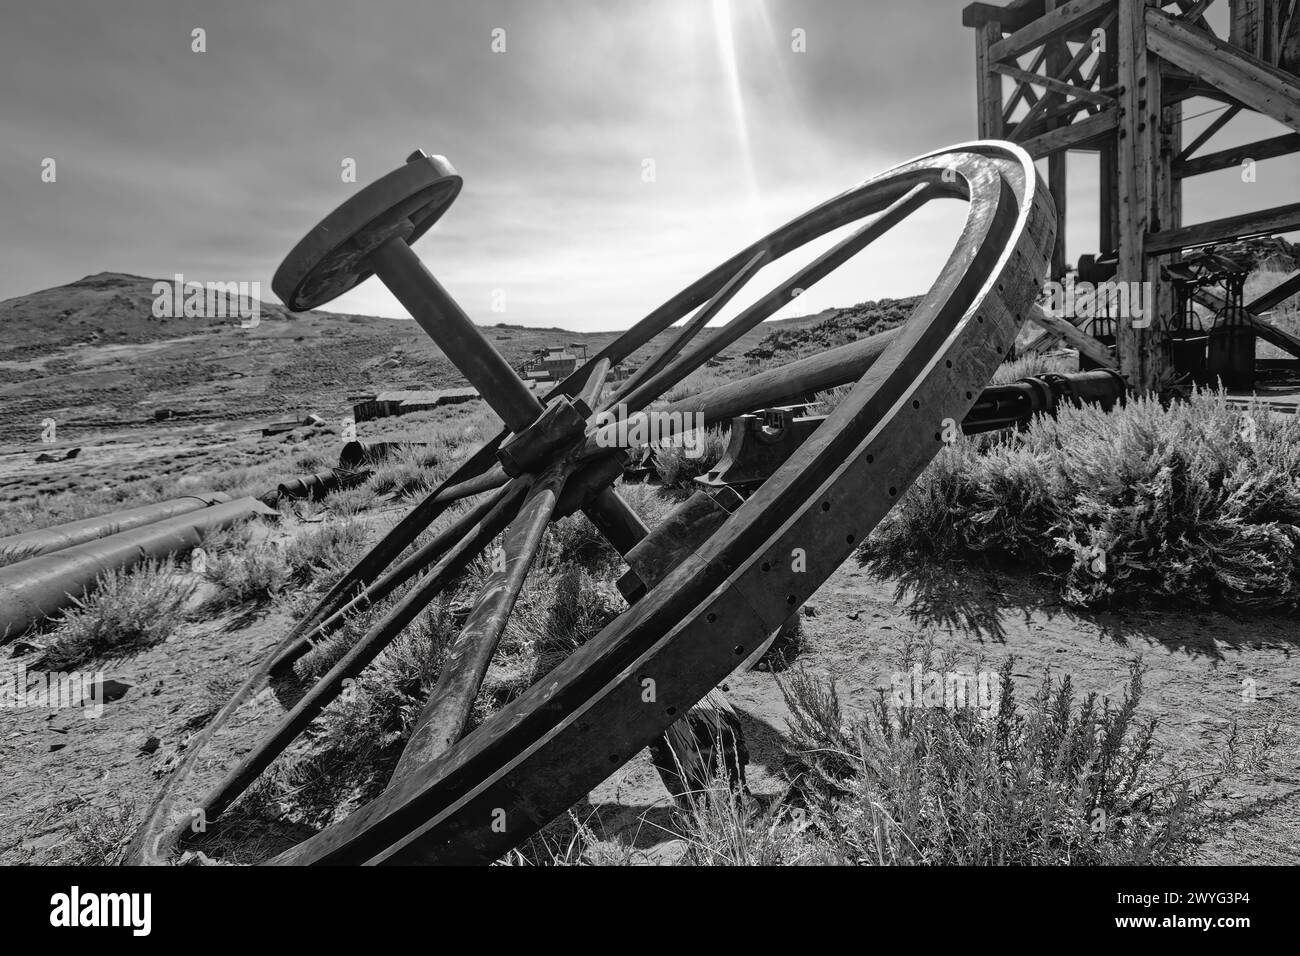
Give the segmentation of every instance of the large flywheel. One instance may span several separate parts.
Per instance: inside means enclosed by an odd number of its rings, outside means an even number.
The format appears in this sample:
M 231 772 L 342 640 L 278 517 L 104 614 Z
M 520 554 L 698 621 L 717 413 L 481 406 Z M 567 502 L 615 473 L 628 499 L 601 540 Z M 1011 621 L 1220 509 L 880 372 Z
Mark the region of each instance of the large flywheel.
M 383 648 L 495 541 L 504 551 L 458 635 L 386 790 L 374 801 L 270 861 L 279 864 L 480 863 L 493 861 L 570 807 L 668 728 L 763 644 L 858 546 L 942 448 L 946 423 L 962 421 L 1010 348 L 1040 288 L 1056 226 L 1055 211 L 1028 155 L 1008 142 L 977 142 L 933 153 L 886 171 L 818 206 L 746 248 L 664 304 L 587 362 L 548 396 L 536 398 L 418 260 L 408 244 L 433 225 L 454 199 L 462 182 L 444 158 L 415 153 L 406 165 L 358 193 L 309 233 L 282 264 L 273 288 L 291 310 L 314 309 L 376 274 L 501 417 L 504 427 L 373 548 L 292 631 L 195 741 L 156 803 L 133 848 L 138 862 L 167 862 L 202 821 L 213 822 Z M 549 523 L 580 509 L 631 564 L 650 531 L 613 488 L 625 460 L 629 416 L 693 412 L 709 423 L 852 381 L 853 390 L 791 457 L 745 500 L 713 505 L 719 516 L 662 575 L 650 575 L 628 609 L 513 702 L 466 735 L 471 707 Z M 903 327 L 665 405 L 660 398 L 723 349 L 932 199 L 965 200 L 969 209 L 959 240 L 936 281 Z M 179 795 L 215 735 L 244 701 L 349 617 L 404 587 L 401 598 L 201 801 L 189 806 Z M 856 231 L 718 328 L 699 334 L 745 284 L 782 256 L 840 227 L 862 221 Z M 685 318 L 651 359 L 615 386 L 611 368 Z M 452 502 L 473 497 L 474 503 L 418 549 L 406 551 Z

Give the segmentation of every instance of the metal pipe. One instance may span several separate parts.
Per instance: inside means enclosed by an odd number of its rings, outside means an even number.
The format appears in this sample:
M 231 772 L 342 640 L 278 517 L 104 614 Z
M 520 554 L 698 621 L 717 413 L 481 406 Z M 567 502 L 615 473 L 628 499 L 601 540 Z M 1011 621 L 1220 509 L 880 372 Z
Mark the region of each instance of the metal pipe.
M 277 513 L 254 498 L 242 498 L 198 511 L 177 516 L 0 568 L 0 642 L 16 637 L 34 625 L 52 616 L 95 588 L 100 575 L 109 570 L 123 570 L 150 558 L 160 558 L 198 546 L 206 533 L 224 528 L 253 515 Z
M 61 550 L 76 545 L 228 501 L 230 497 L 219 492 L 205 495 L 191 495 L 35 530 L 0 538 L 0 554 L 28 557 L 33 557 Z
M 403 238 L 392 238 L 370 254 L 370 263 L 378 276 L 450 360 L 512 430 L 518 433 L 532 423 L 542 411 L 542 406 L 515 371 L 484 337 L 468 316 L 426 268 Z

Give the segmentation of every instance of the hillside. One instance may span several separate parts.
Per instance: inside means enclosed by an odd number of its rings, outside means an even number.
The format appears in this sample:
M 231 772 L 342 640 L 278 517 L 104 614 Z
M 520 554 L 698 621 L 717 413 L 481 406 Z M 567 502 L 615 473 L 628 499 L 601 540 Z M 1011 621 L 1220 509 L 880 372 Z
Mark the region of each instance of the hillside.
M 26 448 L 39 442 L 42 420 L 53 417 L 62 437 L 71 441 L 97 431 L 152 424 L 155 411 L 165 408 L 184 412 L 186 421 L 239 422 L 316 412 L 330 419 L 346 414 L 348 393 L 389 388 L 433 388 L 464 384 L 459 374 L 415 322 L 317 311 L 295 315 L 276 304 L 260 302 L 260 325 L 242 329 L 237 318 L 155 318 L 153 278 L 103 272 L 68 284 L 0 302 L 0 323 L 7 332 L 0 346 L 0 401 L 8 411 L 0 428 L 0 446 Z M 538 348 L 575 343 L 597 352 L 620 333 L 495 325 L 484 332 L 512 365 L 524 363 Z M 740 358 L 776 330 L 789 335 L 812 323 L 818 330 L 809 341 L 823 341 L 834 326 L 836 342 L 868 333 L 873 324 L 860 318 L 861 306 L 846 311 L 847 321 L 835 311 L 763 324 L 723 352 L 724 362 Z M 657 344 L 652 343 L 631 359 L 634 365 Z

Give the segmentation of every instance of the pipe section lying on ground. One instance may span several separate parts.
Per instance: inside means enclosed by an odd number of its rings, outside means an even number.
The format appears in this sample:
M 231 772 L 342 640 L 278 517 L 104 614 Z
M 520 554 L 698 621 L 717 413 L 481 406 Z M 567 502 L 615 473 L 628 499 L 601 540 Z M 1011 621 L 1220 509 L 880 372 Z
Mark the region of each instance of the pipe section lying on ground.
M 372 474 L 367 471 L 352 472 L 336 469 L 331 471 L 299 476 L 277 485 L 275 490 L 260 498 L 269 505 L 278 500 L 296 500 L 305 499 L 313 501 L 320 501 L 335 491 L 353 487 L 365 481 Z
M 189 513 L 215 504 L 230 501 L 229 496 L 219 493 L 187 496 L 48 527 L 0 538 L 0 554 L 30 557 L 49 553 L 169 518 Z
M 255 515 L 279 515 L 254 498 L 241 498 L 66 548 L 0 568 L 0 643 L 15 637 L 66 607 L 94 588 L 100 575 L 109 570 L 125 569 L 148 559 L 161 558 L 199 546 L 205 535 Z

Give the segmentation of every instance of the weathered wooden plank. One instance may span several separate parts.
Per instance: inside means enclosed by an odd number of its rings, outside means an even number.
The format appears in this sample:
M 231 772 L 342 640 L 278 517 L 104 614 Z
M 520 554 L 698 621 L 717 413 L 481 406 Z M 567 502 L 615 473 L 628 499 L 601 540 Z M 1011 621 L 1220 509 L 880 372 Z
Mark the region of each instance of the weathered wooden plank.
M 1118 112 L 1113 109 L 1101 112 L 1078 122 L 1020 141 L 1020 145 L 1035 158 L 1043 158 L 1064 150 L 1075 149 L 1094 144 L 1098 141 L 1114 133 L 1118 124 Z
M 1184 162 L 1189 159 L 1210 139 L 1215 135 L 1244 108 L 1238 105 L 1234 105 L 1227 108 L 1206 127 L 1180 154 L 1177 158 L 1177 162 Z
M 1036 128 L 1037 124 L 1060 114 L 1056 111 L 1048 112 L 1049 99 L 1045 97 L 1031 109 L 1018 123 L 1008 138 L 1018 142 L 1028 137 L 1030 130 Z M 1085 44 L 1073 55 L 1065 69 L 1055 74 L 1057 78 L 1067 77 L 1074 73 L 1092 56 L 1093 51 L 1090 45 Z M 1110 31 L 1118 16 L 1113 9 L 1101 20 L 1100 29 Z M 1094 67 L 1093 75 L 1088 77 L 1081 85 L 1090 88 L 1093 79 L 1102 68 L 1108 57 L 1100 57 Z
M 1208 35 L 1156 8 L 1146 10 L 1147 43 L 1150 49 L 1164 59 L 1190 72 L 1228 94 L 1251 109 L 1268 116 L 1300 132 L 1300 79 L 1226 42 Z
M 994 61 L 1002 61 L 1010 59 L 1057 38 L 1062 37 L 1091 18 L 1100 15 L 1115 0 L 1071 0 L 1047 13 L 993 45 L 990 49 L 990 55 Z
M 1119 0 L 1118 80 L 1122 88 L 1118 167 L 1119 191 L 1118 256 L 1116 281 L 1141 289 L 1142 283 L 1159 281 L 1143 247 L 1143 238 L 1149 230 L 1162 103 L 1159 64 L 1148 49 L 1146 0 Z M 1158 388 L 1166 362 L 1156 329 L 1136 326 L 1131 317 L 1120 317 L 1117 322 L 1117 349 L 1121 372 L 1132 390 L 1142 395 Z
M 1270 291 L 1265 293 L 1248 304 L 1247 308 L 1252 312 L 1261 313 L 1268 311 L 1295 295 L 1300 294 L 1300 272 L 1297 272 Z
M 1104 107 L 1114 106 L 1116 101 L 1111 97 L 1098 92 L 1082 88 L 1064 81 L 1000 63 L 993 63 L 990 68 L 996 72 L 1013 78 L 1025 83 L 1041 87 L 1050 91 Z
M 1245 315 L 1259 337 L 1300 359 L 1300 338 L 1274 324 L 1266 318 L 1258 314 L 1256 303 L 1252 302 L 1245 307 Z M 1211 289 L 1199 289 L 1194 292 L 1195 301 L 1216 312 L 1222 309 L 1226 304 L 1225 300 Z
M 1067 229 L 1064 225 L 1068 222 L 1067 151 L 1057 151 L 1048 155 L 1048 187 L 1057 212 L 1058 226 L 1053 247 L 1049 275 L 1055 281 L 1063 280 L 1067 269 L 1066 254 Z M 1045 49 L 1049 50 L 1046 61 L 1048 73 L 1062 75 L 1062 71 L 1069 69 L 1071 54 L 1063 38 L 1046 43 Z M 1068 91 L 1075 91 L 1079 88 L 1053 79 L 1053 86 L 1047 88 L 1053 92 L 1063 94 Z M 1055 10 L 1060 4 L 1060 0 L 1046 0 L 1048 11 Z M 1114 107 L 1114 101 L 1103 97 L 1104 102 Z M 1056 96 L 1058 100 L 1063 102 L 1063 96 Z M 1083 99 L 1076 93 L 1076 99 Z M 1064 91 L 1055 87 L 1065 87 Z
M 1035 304 L 1031 309 L 1028 317 L 1030 321 L 1065 340 L 1068 344 L 1103 367 L 1118 370 L 1118 365 L 1105 346 L 1067 320 L 1050 314 L 1043 309 L 1041 305 Z
M 1205 222 L 1179 228 L 1146 234 L 1146 249 L 1149 255 L 1186 249 L 1226 240 L 1282 233 L 1300 229 L 1300 202 L 1283 206 Z
M 1002 118 L 1002 78 L 990 69 L 992 61 L 988 50 L 1002 36 L 1002 29 L 998 21 L 989 21 L 976 30 L 976 74 L 977 118 L 979 136 L 983 139 L 1002 139 L 1005 135 L 1005 127 Z
M 1011 31 L 1020 29 L 1042 16 L 1044 0 L 1015 0 L 1004 6 L 986 2 L 976 2 L 968 4 L 963 10 L 962 17 L 963 26 L 976 28 L 984 26 L 990 22 L 998 22 Z
M 1261 161 L 1300 151 L 1300 133 L 1289 133 L 1220 151 L 1174 164 L 1174 175 L 1185 178 L 1242 165 L 1247 159 Z
M 1162 106 L 1160 114 L 1155 163 L 1152 173 L 1152 215 L 1151 228 L 1158 230 L 1176 229 L 1182 226 L 1182 180 L 1173 174 L 1172 167 L 1175 157 L 1182 151 L 1182 103 Z M 1149 259 L 1145 265 L 1149 285 L 1148 301 L 1143 302 L 1144 314 L 1156 329 L 1154 334 L 1162 338 L 1166 326 L 1175 309 L 1172 284 L 1163 280 L 1163 268 L 1181 258 L 1178 251 Z
M 1213 33 L 1212 29 L 1204 17 L 1208 9 L 1217 0 L 1198 0 L 1193 4 L 1183 0 L 1178 0 L 1178 5 L 1183 12 L 1181 18 L 1201 29 Z
M 1024 83 L 1018 83 L 1003 107 L 1002 114 L 1003 125 L 1011 121 L 1012 115 L 1022 99 L 1026 101 L 1031 108 L 1038 102 L 1039 98 L 1036 92 L 1030 84 Z M 1027 71 L 1036 74 L 1046 58 L 1046 47 L 1037 51 Z

